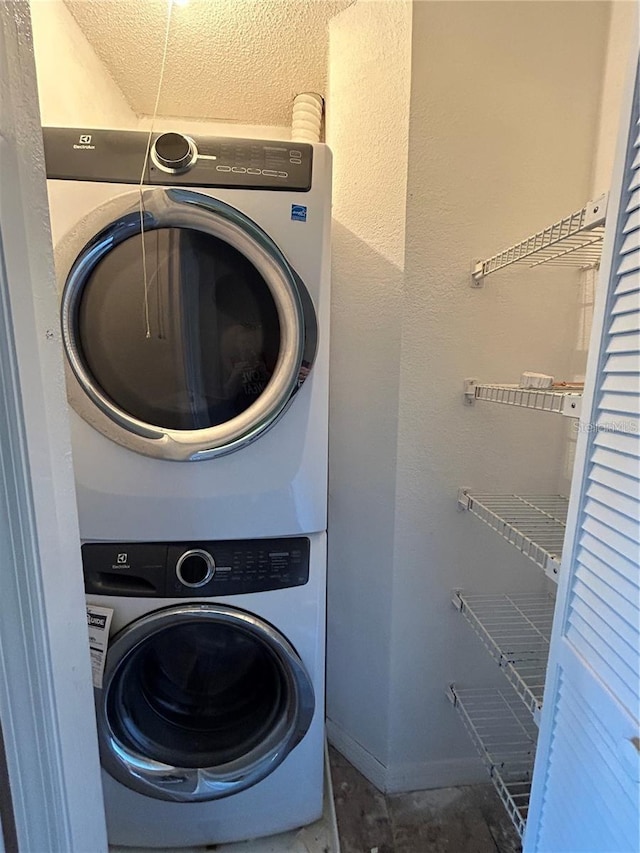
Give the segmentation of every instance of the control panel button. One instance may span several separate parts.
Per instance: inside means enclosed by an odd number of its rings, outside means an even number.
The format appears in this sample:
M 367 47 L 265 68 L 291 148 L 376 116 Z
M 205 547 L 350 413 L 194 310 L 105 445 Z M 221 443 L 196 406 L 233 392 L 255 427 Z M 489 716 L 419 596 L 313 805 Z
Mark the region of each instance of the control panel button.
M 170 132 L 162 134 L 155 139 L 151 151 L 151 158 L 155 165 L 162 170 L 174 174 L 184 173 L 194 164 L 197 158 L 197 151 L 194 141 L 184 135 Z
M 203 586 L 209 582 L 213 576 L 215 571 L 215 565 L 213 557 L 208 551 L 201 549 L 192 549 L 183 553 L 178 560 L 176 566 L 176 574 L 180 582 L 184 585 L 191 588 L 197 588 Z

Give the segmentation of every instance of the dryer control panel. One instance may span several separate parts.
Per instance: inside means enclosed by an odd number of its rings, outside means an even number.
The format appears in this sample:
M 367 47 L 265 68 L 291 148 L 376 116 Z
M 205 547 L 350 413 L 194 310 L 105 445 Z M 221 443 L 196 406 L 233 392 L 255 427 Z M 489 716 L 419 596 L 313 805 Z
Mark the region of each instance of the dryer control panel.
M 44 127 L 43 132 L 46 170 L 48 179 L 123 183 L 151 185 L 280 190 L 305 192 L 311 189 L 313 148 L 311 144 L 287 141 L 204 136 L 170 132 L 149 134 L 145 132 L 135 131 Z
M 268 591 L 304 585 L 309 579 L 309 539 L 305 537 L 290 538 L 218 541 L 147 543 L 87 543 L 82 545 L 82 555 L 86 594 L 161 598 L 214 597 Z

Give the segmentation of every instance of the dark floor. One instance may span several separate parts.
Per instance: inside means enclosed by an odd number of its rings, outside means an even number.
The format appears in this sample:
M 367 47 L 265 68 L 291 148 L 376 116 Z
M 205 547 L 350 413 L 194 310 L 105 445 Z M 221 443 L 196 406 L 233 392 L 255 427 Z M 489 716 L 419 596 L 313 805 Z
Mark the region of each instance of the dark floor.
M 342 853 L 521 853 L 520 840 L 491 784 L 449 788 L 394 795 L 383 795 L 373 786 L 335 749 L 330 748 L 331 771 L 338 826 Z

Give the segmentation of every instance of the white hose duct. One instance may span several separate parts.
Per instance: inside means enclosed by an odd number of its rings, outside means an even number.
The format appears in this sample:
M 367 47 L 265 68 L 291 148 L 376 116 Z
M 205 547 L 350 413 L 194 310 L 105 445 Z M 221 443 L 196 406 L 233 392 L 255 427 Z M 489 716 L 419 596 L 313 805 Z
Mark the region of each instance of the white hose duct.
M 302 93 L 295 96 L 293 107 L 291 137 L 292 141 L 307 142 L 311 143 L 320 141 L 320 137 L 324 104 L 323 98 L 315 93 Z

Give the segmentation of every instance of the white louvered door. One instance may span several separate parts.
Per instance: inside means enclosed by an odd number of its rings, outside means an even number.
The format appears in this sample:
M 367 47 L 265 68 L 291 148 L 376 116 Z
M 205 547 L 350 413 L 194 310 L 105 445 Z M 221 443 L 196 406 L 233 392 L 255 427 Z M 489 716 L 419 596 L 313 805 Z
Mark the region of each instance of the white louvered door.
M 635 92 L 631 86 L 627 96 L 625 132 L 619 142 L 618 161 L 614 175 L 587 376 L 565 550 L 571 557 L 563 564 L 547 678 L 531 802 L 524 847 L 525 853 L 638 853 L 640 846 L 640 437 L 640 92 L 636 67 Z

